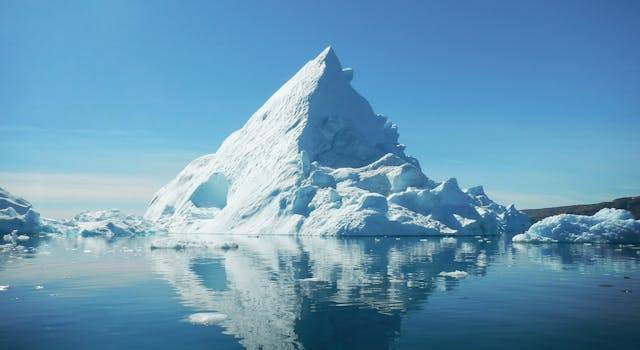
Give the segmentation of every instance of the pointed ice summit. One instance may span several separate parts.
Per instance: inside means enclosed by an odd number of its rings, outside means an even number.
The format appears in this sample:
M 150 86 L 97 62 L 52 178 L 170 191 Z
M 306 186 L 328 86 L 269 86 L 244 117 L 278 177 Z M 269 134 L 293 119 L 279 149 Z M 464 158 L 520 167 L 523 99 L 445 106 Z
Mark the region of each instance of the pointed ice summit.
M 172 232 L 346 235 L 491 234 L 519 230 L 521 226 L 528 226 L 528 216 L 514 209 L 508 209 L 491 201 L 479 186 L 462 192 L 454 178 L 438 184 L 423 174 L 417 160 L 404 154 L 404 146 L 398 143 L 397 127 L 383 116 L 375 114 L 368 102 L 353 89 L 350 83 L 354 71 L 343 68 L 330 46 L 305 65 L 255 112 L 241 129 L 231 134 L 222 144 L 216 153 L 203 156 L 191 162 L 176 178 L 159 190 L 151 202 L 145 217 L 162 223 Z

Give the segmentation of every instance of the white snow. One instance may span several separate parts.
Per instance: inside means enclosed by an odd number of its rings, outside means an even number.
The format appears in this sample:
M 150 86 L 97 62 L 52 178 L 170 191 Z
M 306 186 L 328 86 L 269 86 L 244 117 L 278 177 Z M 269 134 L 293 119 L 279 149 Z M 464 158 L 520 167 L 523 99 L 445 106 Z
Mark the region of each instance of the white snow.
M 628 210 L 604 208 L 592 216 L 564 214 L 548 217 L 532 225 L 527 232 L 513 237 L 513 242 L 536 242 L 540 243 L 557 242 L 570 242 L 583 243 L 587 242 L 598 243 L 610 243 L 615 242 L 636 243 L 640 242 L 640 220 L 634 220 L 632 215 Z
M 0 291 L 6 291 L 8 290 L 10 286 L 8 285 L 0 285 Z
M 227 315 L 221 313 L 213 312 L 204 312 L 200 313 L 195 313 L 188 316 L 188 322 L 195 325 L 203 325 L 207 326 L 216 324 L 227 319 Z
M 353 69 L 343 69 L 332 48 L 327 48 L 303 67 L 256 111 L 241 129 L 231 134 L 214 154 L 205 155 L 193 161 L 174 179 L 156 193 L 145 215 L 146 219 L 159 222 L 171 232 L 180 233 L 298 234 L 315 235 L 396 235 L 429 234 L 486 235 L 525 230 L 524 215 L 513 208 L 508 209 L 491 201 L 478 186 L 463 192 L 454 178 L 438 184 L 424 175 L 417 160 L 403 153 L 405 146 L 398 142 L 397 126 L 383 116 L 374 113 L 369 103 L 352 88 Z
M 444 277 L 448 277 L 458 279 L 464 278 L 468 276 L 468 273 L 464 271 L 454 270 L 456 271 L 448 272 L 444 272 L 444 271 L 439 273 L 439 276 Z

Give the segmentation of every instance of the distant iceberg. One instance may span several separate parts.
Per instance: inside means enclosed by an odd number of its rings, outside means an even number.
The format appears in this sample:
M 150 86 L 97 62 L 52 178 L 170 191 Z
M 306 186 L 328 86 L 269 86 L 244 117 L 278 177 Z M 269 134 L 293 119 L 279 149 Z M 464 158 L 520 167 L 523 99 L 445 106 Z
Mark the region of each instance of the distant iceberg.
M 109 239 L 146 235 L 166 232 L 155 223 L 138 216 L 126 214 L 117 209 L 93 211 L 86 211 L 76 215 L 71 220 L 57 220 L 41 218 L 39 213 L 33 209 L 32 204 L 22 198 L 16 197 L 0 187 L 0 233 L 3 241 L 15 244 L 26 241 L 35 234 L 42 233 L 76 234 L 86 237 L 101 237 Z
M 71 220 L 66 223 L 69 230 L 74 231 L 85 237 L 101 237 L 110 239 L 148 235 L 162 232 L 162 229 L 158 228 L 154 223 L 139 216 L 126 214 L 117 209 L 108 209 L 110 210 L 86 211 L 78 214 Z
M 564 214 L 548 217 L 532 225 L 527 232 L 513 237 L 513 242 L 536 242 L 540 243 L 569 242 L 584 243 L 588 242 L 597 243 L 611 243 L 615 242 L 626 243 L 640 243 L 640 220 L 635 220 L 628 210 L 604 208 L 592 216 Z
M 479 186 L 463 191 L 454 177 L 441 183 L 430 179 L 423 173 L 417 160 L 405 154 L 405 146 L 398 142 L 399 136 L 396 125 L 382 115 L 375 114 L 370 105 L 351 85 L 353 69 L 344 69 L 332 49 L 328 48 L 304 66 L 256 111 L 241 129 L 231 134 L 214 154 L 205 155 L 193 161 L 174 179 L 156 193 L 145 215 L 146 219 L 159 222 L 171 232 L 184 233 L 292 234 L 311 235 L 487 235 L 524 232 L 530 224 L 528 216 L 512 207 L 507 208 L 490 200 Z

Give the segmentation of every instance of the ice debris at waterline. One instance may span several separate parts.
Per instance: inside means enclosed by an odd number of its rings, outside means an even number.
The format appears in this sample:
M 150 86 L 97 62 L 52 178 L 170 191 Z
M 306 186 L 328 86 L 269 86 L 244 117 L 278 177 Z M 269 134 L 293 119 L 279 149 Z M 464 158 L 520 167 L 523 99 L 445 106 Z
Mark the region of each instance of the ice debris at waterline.
M 236 242 L 228 241 L 218 235 L 196 234 L 189 235 L 177 234 L 167 235 L 153 238 L 150 245 L 150 249 L 173 249 L 177 250 L 188 249 L 211 249 L 230 250 L 234 250 L 239 247 Z
M 172 232 L 295 234 L 329 235 L 490 234 L 513 231 L 528 225 L 528 217 L 515 209 L 511 211 L 491 201 L 480 186 L 462 192 L 454 178 L 439 183 L 424 175 L 417 160 L 404 154 L 405 146 L 398 142 L 397 126 L 383 116 L 375 114 L 368 102 L 353 89 L 350 83 L 354 71 L 344 71 L 337 57 L 330 47 L 304 66 L 256 111 L 242 128 L 231 134 L 214 154 L 205 155 L 191 162 L 176 178 L 159 190 L 152 200 L 145 217 L 162 223 Z
M 603 208 L 592 216 L 564 214 L 548 217 L 532 225 L 527 232 L 513 237 L 513 242 L 533 242 L 546 243 L 550 242 L 603 243 L 640 243 L 640 220 L 635 220 L 629 211 L 622 209 Z

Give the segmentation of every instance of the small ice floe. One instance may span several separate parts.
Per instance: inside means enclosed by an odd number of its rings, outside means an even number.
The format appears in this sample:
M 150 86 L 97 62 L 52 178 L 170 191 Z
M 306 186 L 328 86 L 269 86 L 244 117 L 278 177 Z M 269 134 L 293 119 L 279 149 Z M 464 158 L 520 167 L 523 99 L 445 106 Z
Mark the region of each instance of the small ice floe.
M 10 286 L 8 285 L 0 285 L 0 292 L 3 291 L 4 291 L 8 290 Z
M 40 285 L 37 285 L 33 288 L 36 290 L 40 290 L 44 289 L 44 286 Z
M 3 240 L 6 242 L 12 242 L 13 238 L 11 234 L 6 234 L 4 235 L 3 236 Z
M 376 243 L 381 241 L 381 239 L 379 238 L 374 238 L 374 242 L 376 242 Z
M 468 273 L 464 271 L 454 270 L 456 271 L 448 272 L 440 272 L 438 276 L 444 277 L 448 277 L 458 279 L 464 278 L 468 276 Z
M 84 250 L 83 249 L 83 253 L 92 253 L 92 251 L 88 249 Z
M 227 318 L 227 315 L 221 313 L 213 312 L 203 312 L 201 313 L 195 313 L 188 316 L 188 322 L 194 325 L 202 325 L 207 326 L 216 324 L 223 321 Z
M 19 241 L 26 241 L 30 239 L 30 237 L 26 235 L 20 235 L 15 238 Z

